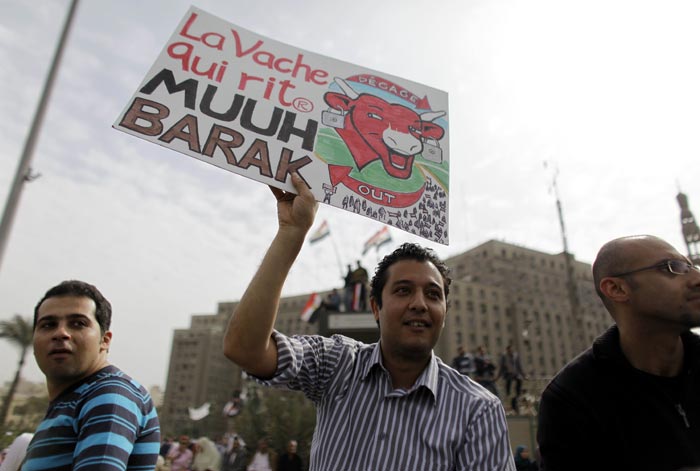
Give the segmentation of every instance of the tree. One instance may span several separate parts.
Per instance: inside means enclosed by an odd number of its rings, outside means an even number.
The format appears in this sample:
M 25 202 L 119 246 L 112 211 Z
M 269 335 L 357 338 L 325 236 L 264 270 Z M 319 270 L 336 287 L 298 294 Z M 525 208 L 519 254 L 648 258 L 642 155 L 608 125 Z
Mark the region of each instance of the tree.
M 21 371 L 24 365 L 27 353 L 32 345 L 33 329 L 32 322 L 17 314 L 10 320 L 0 321 L 0 338 L 4 338 L 20 349 L 20 357 L 14 379 L 5 397 L 3 405 L 0 411 L 0 425 L 4 425 L 20 379 Z
M 233 419 L 236 432 L 243 437 L 250 451 L 254 453 L 259 439 L 265 437 L 269 438 L 269 446 L 278 453 L 285 453 L 287 442 L 291 439 L 298 440 L 298 453 L 302 458 L 306 468 L 308 468 L 311 444 L 316 422 L 315 406 L 300 392 L 268 388 L 251 387 L 249 391 L 249 397 L 238 416 Z

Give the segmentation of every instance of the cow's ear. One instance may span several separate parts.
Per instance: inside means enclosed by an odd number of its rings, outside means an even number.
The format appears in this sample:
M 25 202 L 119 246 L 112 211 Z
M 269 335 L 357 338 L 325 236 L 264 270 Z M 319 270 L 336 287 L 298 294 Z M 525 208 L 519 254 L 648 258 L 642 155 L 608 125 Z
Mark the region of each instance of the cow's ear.
M 442 138 L 444 134 L 444 129 L 440 126 L 436 124 L 429 122 L 422 122 L 421 125 L 422 136 L 432 138 L 438 140 Z
M 330 107 L 338 110 L 347 111 L 349 110 L 352 99 L 347 96 L 346 95 L 334 92 L 328 92 L 324 95 L 324 99 Z

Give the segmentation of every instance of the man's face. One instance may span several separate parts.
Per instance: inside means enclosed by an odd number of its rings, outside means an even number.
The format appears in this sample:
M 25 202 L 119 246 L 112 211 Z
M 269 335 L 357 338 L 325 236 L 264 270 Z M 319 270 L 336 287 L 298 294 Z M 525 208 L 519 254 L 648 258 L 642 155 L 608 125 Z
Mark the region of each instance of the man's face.
M 627 276 L 630 293 L 629 303 L 638 319 L 651 321 L 655 326 L 665 325 L 679 327 L 683 330 L 700 326 L 700 272 L 691 269 L 688 273 L 680 275 L 670 273 L 666 268 L 657 268 L 643 271 Z M 633 269 L 652 265 L 668 260 L 679 260 L 688 262 L 687 258 L 678 253 L 673 247 L 661 241 L 647 239 L 634 244 L 630 253 L 631 259 L 629 266 Z
M 62 296 L 45 299 L 38 310 L 36 326 L 33 335 L 34 354 L 39 367 L 46 376 L 49 389 L 59 392 L 74 383 L 96 372 L 107 364 L 107 353 L 112 336 L 111 332 L 101 333 L 99 325 L 95 317 L 95 302 L 88 297 Z
M 382 290 L 382 309 L 378 307 L 375 299 L 370 300 L 375 319 L 379 321 L 383 354 L 406 359 L 424 359 L 429 356 L 432 349 L 436 343 L 443 327 L 447 308 L 444 290 L 444 280 L 435 265 L 428 261 L 422 262 L 408 259 L 399 261 L 390 266 L 387 271 L 387 281 Z

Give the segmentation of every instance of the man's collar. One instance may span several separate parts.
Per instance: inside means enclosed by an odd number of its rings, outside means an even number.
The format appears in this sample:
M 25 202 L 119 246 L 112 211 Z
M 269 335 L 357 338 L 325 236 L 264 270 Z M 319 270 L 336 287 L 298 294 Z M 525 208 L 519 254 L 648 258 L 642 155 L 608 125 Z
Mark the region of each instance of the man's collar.
M 430 391 L 434 401 L 437 399 L 439 370 L 437 358 L 431 349 L 429 362 L 417 379 L 413 386 L 409 391 L 411 392 L 423 387 Z M 364 365 L 360 376 L 362 381 L 366 381 L 374 369 L 378 368 L 382 370 L 390 377 L 390 374 L 383 364 L 381 352 L 380 342 L 377 342 L 373 348 L 369 360 Z

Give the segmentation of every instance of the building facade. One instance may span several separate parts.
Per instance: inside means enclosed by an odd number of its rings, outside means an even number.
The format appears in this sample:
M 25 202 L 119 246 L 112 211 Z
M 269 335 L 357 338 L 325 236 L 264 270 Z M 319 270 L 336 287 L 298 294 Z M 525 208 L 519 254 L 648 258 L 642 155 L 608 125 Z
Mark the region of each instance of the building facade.
M 450 294 L 450 307 L 443 332 L 434 352 L 449 364 L 460 345 L 470 352 L 482 345 L 496 362 L 509 343 L 520 355 L 523 368 L 528 377 L 523 387 L 537 397 L 548 380 L 563 366 L 585 348 L 611 324 L 612 320 L 594 290 L 590 265 L 573 260 L 573 280 L 577 295 L 572 297 L 569 291 L 565 254 L 549 254 L 502 242 L 492 240 L 446 260 L 453 279 Z M 225 432 L 229 425 L 221 412 L 233 393 L 244 388 L 240 370 L 222 355 L 223 331 L 237 303 L 221 302 L 215 315 L 193 316 L 190 328 L 175 330 L 161 421 L 166 434 L 190 433 L 198 436 L 198 430 L 205 430 L 212 436 Z M 275 328 L 289 334 L 343 334 L 367 342 L 375 342 L 379 337 L 379 330 L 371 313 L 348 313 L 326 312 L 313 325 L 304 321 L 299 316 L 310 294 L 282 298 Z M 188 415 L 188 407 L 198 407 L 207 402 L 211 404 L 211 414 L 200 421 L 191 421 Z

